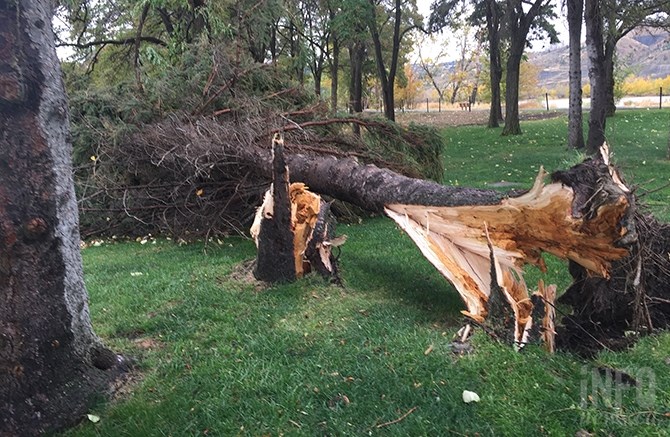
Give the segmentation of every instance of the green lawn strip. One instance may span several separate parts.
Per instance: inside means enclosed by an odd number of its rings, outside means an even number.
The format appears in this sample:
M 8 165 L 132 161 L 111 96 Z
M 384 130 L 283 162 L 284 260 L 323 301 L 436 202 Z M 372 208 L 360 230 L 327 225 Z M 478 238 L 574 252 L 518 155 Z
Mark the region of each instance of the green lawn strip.
M 102 419 L 96 424 L 87 421 L 65 435 L 367 435 L 574 435 L 580 428 L 601 435 L 667 435 L 670 424 L 670 334 L 661 334 L 642 339 L 631 351 L 603 352 L 589 361 L 562 352 L 551 356 L 535 346 L 518 353 L 478 332 L 473 339 L 474 354 L 456 357 L 448 345 L 461 323 L 463 304 L 455 291 L 420 254 L 411 241 L 387 219 L 376 218 L 359 225 L 340 226 L 338 232 L 350 236 L 340 255 L 344 288 L 331 285 L 316 277 L 263 290 L 230 274 L 239 263 L 255 256 L 252 241 L 230 237 L 221 244 L 179 246 L 171 242 L 105 244 L 83 250 L 94 328 L 113 349 L 136 359 L 137 377 L 114 402 L 102 402 L 91 411 Z M 558 170 L 571 156 L 564 146 L 565 119 L 522 123 L 525 135 L 511 139 L 499 137 L 499 131 L 470 127 L 445 130 L 447 175 L 464 185 L 484 186 L 503 180 L 530 185 L 539 165 Z M 652 180 L 655 188 L 669 181 L 664 161 L 669 111 L 622 111 L 608 122 L 616 158 L 633 181 Z M 541 277 L 563 288 L 570 282 L 563 262 L 547 256 L 548 274 L 533 270 L 526 275 L 530 285 Z M 597 368 L 620 369 L 638 380 L 638 387 L 614 383 Z M 656 212 L 667 211 L 667 189 L 650 195 Z M 482 401 L 466 405 L 461 398 L 462 390 L 477 391 Z M 502 159 L 504 167 L 494 167 Z

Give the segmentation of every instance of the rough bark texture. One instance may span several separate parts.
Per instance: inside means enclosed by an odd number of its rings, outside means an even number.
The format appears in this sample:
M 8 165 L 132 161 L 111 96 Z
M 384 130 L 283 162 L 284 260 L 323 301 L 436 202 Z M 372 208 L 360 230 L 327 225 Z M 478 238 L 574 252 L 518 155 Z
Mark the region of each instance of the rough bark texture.
M 354 42 L 349 45 L 349 52 L 351 67 L 351 73 L 349 91 L 349 113 L 359 113 L 363 112 L 363 87 L 362 83 L 363 77 L 363 63 L 365 59 L 366 46 L 364 42 Z M 360 135 L 360 128 L 357 124 L 352 125 L 353 131 L 356 135 Z
M 501 95 L 500 85 L 502 78 L 502 66 L 500 50 L 500 12 L 495 0 L 486 0 L 486 21 L 489 46 L 490 75 L 491 91 L 491 104 L 489 116 L 488 127 L 491 128 L 499 127 L 499 121 L 502 120 Z
M 382 212 L 385 205 L 393 203 L 448 206 L 475 205 L 488 205 L 497 203 L 505 196 L 494 190 L 486 190 L 458 187 L 446 186 L 430 181 L 406 177 L 389 170 L 370 165 L 362 165 L 352 158 L 339 159 L 331 157 L 313 157 L 302 155 L 293 155 L 286 157 L 292 180 L 306 183 L 313 191 L 330 195 L 338 199 L 346 201 L 371 211 Z
M 608 34 L 605 41 L 604 53 L 605 89 L 605 116 L 610 117 L 614 116 L 616 111 L 615 94 L 614 96 L 615 86 L 615 63 L 616 47 L 618 40 L 617 35 Z
M 505 107 L 505 124 L 501 135 L 517 135 L 521 134 L 521 130 L 519 120 L 519 88 L 520 66 L 527 38 L 531 25 L 538 15 L 545 0 L 534 0 L 530 5 L 525 12 L 522 2 L 518 1 L 514 2 L 508 0 L 507 5 L 506 17 L 510 36 L 510 43 L 507 64 Z
M 285 157 L 290 173 L 290 181 L 302 182 L 314 192 L 329 195 L 373 212 L 383 212 L 385 206 L 392 203 L 412 204 L 435 206 L 490 205 L 499 203 L 506 195 L 498 191 L 461 187 L 447 186 L 431 181 L 407 177 L 390 170 L 371 165 L 360 164 L 356 158 L 338 158 L 331 156 L 318 156 L 298 154 L 292 154 Z M 237 151 L 239 163 L 254 163 L 257 169 L 269 178 L 272 178 L 272 155 L 267 149 L 251 148 Z
M 520 65 L 523 49 L 522 48 L 521 54 L 513 53 L 508 54 L 506 83 L 505 112 L 505 123 L 503 128 L 502 135 L 518 135 L 522 133 L 520 126 L 519 113 L 519 101 L 518 97 L 519 89 Z
M 402 14 L 402 6 L 403 2 L 400 0 L 395 0 L 395 6 L 393 32 L 390 63 L 388 73 L 384 63 L 384 57 L 382 49 L 382 41 L 377 26 L 378 26 L 375 9 L 377 4 L 374 0 L 370 0 L 371 14 L 371 18 L 368 26 L 374 45 L 376 65 L 381 86 L 384 105 L 384 114 L 387 119 L 391 121 L 395 121 L 395 111 L 394 86 L 397 69 L 402 35 L 400 30 Z
M 70 158 L 71 147 L 68 141 L 68 115 L 51 26 L 51 2 L 34 0 L 0 0 L 0 191 L 0 341 L 0 435 L 32 435 L 66 426 L 82 418 L 92 397 L 102 391 L 118 366 L 118 357 L 102 346 L 91 328 L 79 249 L 78 221 Z
M 336 11 L 328 1 L 327 6 L 331 29 L 330 40 L 331 44 L 330 51 L 330 56 L 326 57 L 329 64 L 330 75 L 331 79 L 331 84 L 330 109 L 333 114 L 337 113 L 339 64 L 340 48 L 340 36 L 332 23 L 335 21 Z
M 582 94 L 581 41 L 581 30 L 584 4 L 582 0 L 567 0 L 567 9 L 569 33 L 569 98 L 568 121 L 568 147 L 574 149 L 583 149 L 585 145 L 583 129 Z
M 272 164 L 273 184 L 271 192 L 272 198 L 272 208 L 264 214 L 262 218 L 258 238 L 258 254 L 254 271 L 254 276 L 260 280 L 270 282 L 287 282 L 296 280 L 296 270 L 294 258 L 294 249 L 293 234 L 291 228 L 291 205 L 289 197 L 289 175 L 284 158 L 282 141 L 275 139 L 273 143 L 273 160 Z
M 585 10 L 584 14 L 586 29 L 586 47 L 590 63 L 589 70 L 589 77 L 591 88 L 591 106 L 589 120 L 589 127 L 587 143 L 587 154 L 596 154 L 601 145 L 605 142 L 605 129 L 607 104 L 605 63 L 603 31 L 603 22 L 600 1 L 596 0 L 585 0 Z

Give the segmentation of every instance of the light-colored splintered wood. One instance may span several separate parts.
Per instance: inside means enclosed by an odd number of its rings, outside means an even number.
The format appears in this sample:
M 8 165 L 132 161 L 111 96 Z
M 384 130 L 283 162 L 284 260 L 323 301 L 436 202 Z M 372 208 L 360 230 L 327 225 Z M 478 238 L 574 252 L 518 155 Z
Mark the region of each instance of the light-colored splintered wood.
M 294 236 L 294 255 L 296 274 L 298 278 L 304 276 L 306 265 L 305 267 L 304 255 L 309 241 L 315 228 L 321 206 L 321 197 L 307 190 L 307 187 L 302 183 L 292 183 L 289 188 L 289 195 L 291 202 L 291 216 L 292 228 Z M 326 262 L 330 263 L 327 257 Z
M 491 254 L 487 239 L 487 230 L 492 246 L 496 281 L 503 290 L 516 316 L 515 339 L 522 344 L 528 330 L 532 326 L 531 313 L 533 308 L 521 269 L 524 264 L 531 263 L 545 269 L 541 254 L 547 252 L 563 259 L 573 260 L 596 274 L 606 277 L 611 262 L 627 255 L 627 251 L 614 245 L 623 232 L 611 223 L 619 223 L 629 204 L 624 194 L 616 202 L 599 207 L 596 217 L 587 221 L 572 216 L 573 190 L 559 183 L 544 184 L 545 171 L 541 169 L 531 191 L 519 197 L 506 199 L 498 205 L 447 207 L 395 204 L 386 206 L 385 211 L 415 242 L 423 254 L 456 288 L 466 304 L 465 314 L 480 322 L 487 316 L 487 302 L 491 287 Z M 545 310 L 546 317 L 542 321 L 545 340 L 553 346 L 553 308 Z M 555 286 L 544 287 L 541 283 L 539 293 L 552 304 L 555 297 Z
M 555 308 L 554 306 L 556 298 L 556 293 L 557 289 L 556 285 L 551 285 L 545 286 L 542 280 L 540 280 L 538 286 L 538 290 L 535 294 L 539 294 L 545 304 L 545 314 L 542 320 L 542 341 L 548 351 L 552 353 L 555 349 L 555 335 L 556 335 L 554 322 L 555 318 Z

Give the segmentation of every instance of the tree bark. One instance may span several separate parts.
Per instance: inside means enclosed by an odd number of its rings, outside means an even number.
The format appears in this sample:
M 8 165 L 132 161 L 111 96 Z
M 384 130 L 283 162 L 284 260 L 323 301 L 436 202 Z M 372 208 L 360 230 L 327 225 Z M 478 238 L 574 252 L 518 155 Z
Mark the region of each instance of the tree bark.
M 102 393 L 118 367 L 119 358 L 103 346 L 91 327 L 80 254 L 77 209 L 73 185 L 66 101 L 51 28 L 52 4 L 47 0 L 0 0 L 0 128 L 3 133 L 0 142 L 0 318 L 0 435 L 34 435 L 62 428 L 82 418 L 94 396 Z
M 374 0 L 370 0 L 371 18 L 368 26 L 371 34 L 375 56 L 375 62 L 377 69 L 377 73 L 380 84 L 384 110 L 384 115 L 388 120 L 395 121 L 395 112 L 393 94 L 393 86 L 390 75 L 387 74 L 383 56 L 381 39 L 377 27 L 377 23 L 375 10 L 376 6 Z M 395 23 L 399 26 L 399 21 Z
M 374 0 L 370 0 L 371 16 L 369 27 L 375 51 L 375 57 L 382 93 L 384 104 L 384 115 L 388 120 L 395 121 L 395 112 L 394 85 L 397 72 L 401 40 L 404 32 L 401 32 L 402 6 L 404 1 L 400 0 L 395 0 L 394 23 L 391 50 L 391 55 L 389 68 L 387 73 L 384 61 L 381 38 L 377 26 L 377 22 L 375 10 L 376 4 Z
M 505 124 L 501 135 L 518 135 L 522 133 L 520 126 L 519 113 L 519 88 L 520 66 L 521 58 L 523 54 L 523 45 L 519 54 L 518 48 L 514 50 L 514 43 L 512 43 L 512 47 L 508 56 L 507 67 L 505 105 L 506 109 L 505 114 Z
M 502 78 L 502 64 L 500 50 L 500 12 L 495 0 L 486 0 L 486 21 L 489 45 L 490 76 L 491 92 L 491 105 L 489 114 L 488 127 L 491 128 L 499 127 L 499 123 L 502 119 L 501 94 L 500 85 Z
M 362 100 L 363 90 L 362 80 L 363 74 L 363 63 L 365 59 L 366 48 L 364 42 L 354 42 L 349 47 L 349 51 L 351 67 L 351 74 L 349 91 L 350 101 L 349 113 L 361 113 L 363 110 L 363 104 Z M 353 125 L 353 130 L 356 135 L 360 135 L 360 129 L 358 125 Z
M 327 194 L 374 212 L 383 212 L 385 206 L 392 203 L 451 206 L 472 205 L 489 205 L 498 203 L 504 196 L 499 191 L 447 186 L 430 181 L 406 177 L 387 169 L 379 168 L 373 165 L 361 165 L 356 159 L 350 158 L 338 159 L 330 157 L 314 157 L 302 155 L 290 155 L 286 157 L 292 181 L 302 181 L 314 192 Z
M 586 47 L 590 63 L 589 70 L 589 77 L 591 88 L 591 106 L 589 118 L 589 127 L 586 152 L 591 155 L 595 154 L 605 141 L 606 110 L 607 106 L 605 61 L 603 31 L 603 20 L 600 2 L 596 0 L 585 0 L 585 11 L 584 15 L 586 28 Z
M 332 55 L 330 59 L 331 92 L 331 114 L 337 114 L 338 92 L 339 56 L 340 54 L 340 43 L 338 35 L 333 31 L 331 35 L 332 43 Z M 335 12 L 330 11 L 330 19 L 332 23 L 335 16 Z
M 581 45 L 581 30 L 584 4 L 582 0 L 567 0 L 567 7 L 569 34 L 569 99 L 568 122 L 568 148 L 580 150 L 585 147 L 583 128 L 582 93 Z
M 505 124 L 501 135 L 516 135 L 521 134 L 521 130 L 519 120 L 519 85 L 520 65 L 526 43 L 528 33 L 533 22 L 539 14 L 545 0 L 534 0 L 528 10 L 524 11 L 522 2 L 508 0 L 507 8 L 505 16 L 508 24 L 507 28 L 510 34 L 510 46 L 508 56 L 507 65 L 505 110 Z
M 257 279 L 273 283 L 278 282 L 290 282 L 296 280 L 296 269 L 294 263 L 294 252 L 293 235 L 291 229 L 291 203 L 289 197 L 289 174 L 284 158 L 282 139 L 274 138 L 273 143 L 272 178 L 273 182 L 270 194 L 272 198 L 272 207 L 264 213 L 260 223 L 260 232 L 258 236 L 258 254 L 254 271 L 254 275 Z
M 614 91 L 616 86 L 614 73 L 615 65 L 615 59 L 617 39 L 615 36 L 608 34 L 605 43 L 604 53 L 605 91 L 606 95 L 605 98 L 605 116 L 610 117 L 614 116 L 616 111 L 616 107 Z

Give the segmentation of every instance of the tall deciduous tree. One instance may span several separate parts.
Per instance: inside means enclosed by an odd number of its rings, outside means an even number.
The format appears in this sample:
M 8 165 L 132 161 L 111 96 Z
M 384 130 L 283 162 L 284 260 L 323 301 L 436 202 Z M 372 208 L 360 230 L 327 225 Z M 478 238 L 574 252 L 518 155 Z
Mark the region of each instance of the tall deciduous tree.
M 296 28 L 305 41 L 307 53 L 307 65 L 312 75 L 314 82 L 314 91 L 317 96 L 321 96 L 321 81 L 323 73 L 326 67 L 326 60 L 330 55 L 331 29 L 331 21 L 328 7 L 328 3 L 321 0 L 304 0 L 299 3 L 297 12 L 300 16 L 298 22 L 303 24 Z
M 615 99 L 615 66 L 616 46 L 619 40 L 638 27 L 670 27 L 668 16 L 670 12 L 670 0 L 615 0 L 593 1 L 585 0 L 585 7 L 584 18 L 586 26 L 586 43 L 590 62 L 589 77 L 591 88 L 591 106 L 587 150 L 591 154 L 595 153 L 605 139 L 605 118 L 614 114 L 616 110 Z
M 327 57 L 331 79 L 331 112 L 336 114 L 338 106 L 339 71 L 340 44 L 341 40 L 340 32 L 336 27 L 336 22 L 337 6 L 334 1 L 328 1 L 327 5 L 329 20 L 331 24 L 330 52 L 330 56 Z
M 83 278 L 79 244 L 77 209 L 72 178 L 71 149 L 68 138 L 68 112 L 51 28 L 52 4 L 50 0 L 0 0 L 0 105 L 0 211 L 0 361 L 0 435 L 34 435 L 65 426 L 80 419 L 95 395 L 101 392 L 118 366 L 118 358 L 103 346 L 92 330 Z
M 329 12 L 332 24 L 334 36 L 333 56 L 330 62 L 331 77 L 335 79 L 335 85 L 331 90 L 332 96 L 331 109 L 335 110 L 337 102 L 337 76 L 339 72 L 339 53 L 341 48 L 346 47 L 349 55 L 349 94 L 348 111 L 353 113 L 362 112 L 363 108 L 363 75 L 364 63 L 367 57 L 367 49 L 369 41 L 369 34 L 367 28 L 367 17 L 368 9 L 367 0 L 329 0 Z M 358 133 L 358 126 L 354 125 L 353 130 Z
M 568 147 L 574 149 L 583 149 L 585 146 L 583 129 L 582 104 L 582 79 L 581 56 L 581 32 L 584 4 L 584 0 L 566 0 L 569 38 L 569 98 L 568 121 Z
M 439 101 L 444 101 L 444 85 L 438 76 L 440 72 L 441 64 L 444 63 L 442 59 L 445 55 L 444 50 L 441 51 L 432 58 L 424 56 L 420 48 L 419 47 L 418 60 L 420 69 L 421 67 L 423 79 L 434 88 L 438 96 Z
M 670 12 L 670 0 L 602 0 L 601 5 L 603 25 L 604 63 L 605 70 L 606 116 L 613 116 L 616 110 L 615 99 L 615 69 L 616 47 L 618 41 L 635 29 L 641 27 L 654 27 L 669 28 L 670 24 L 668 16 Z
M 485 32 L 489 59 L 489 78 L 491 94 L 491 100 L 488 127 L 492 128 L 499 127 L 499 123 L 503 120 L 501 98 L 501 84 L 503 73 L 501 42 L 504 20 L 505 3 L 495 0 L 486 0 L 480 1 L 472 0 L 473 7 L 468 20 L 475 25 L 486 28 Z M 445 27 L 457 27 L 467 10 L 460 0 L 436 0 L 431 6 L 430 27 L 431 31 L 441 30 Z
M 503 71 L 500 42 L 500 38 L 502 11 L 501 7 L 496 0 L 485 0 L 484 4 L 489 54 L 489 75 L 491 91 L 491 102 L 489 114 L 488 127 L 491 128 L 499 127 L 499 123 L 502 119 L 501 87 L 502 75 Z
M 506 68 L 505 124 L 501 135 L 516 135 L 521 133 L 519 118 L 519 82 L 520 66 L 524 50 L 528 41 L 528 35 L 532 26 L 547 31 L 552 42 L 558 41 L 556 32 L 546 19 L 554 15 L 550 0 L 534 0 L 527 9 L 526 2 L 519 0 L 507 0 L 506 15 L 506 26 L 510 39 Z
M 387 16 L 392 17 L 390 22 L 393 28 L 391 40 L 390 55 L 387 70 L 384 54 L 380 26 L 378 19 L 377 7 L 384 8 L 383 2 L 378 5 L 376 0 L 369 0 L 370 10 L 368 24 L 373 44 L 378 75 L 380 82 L 384 106 L 384 113 L 386 118 L 395 121 L 394 92 L 394 84 L 398 68 L 402 40 L 408 32 L 422 26 L 416 20 L 416 6 L 413 0 L 393 0 L 386 11 Z

